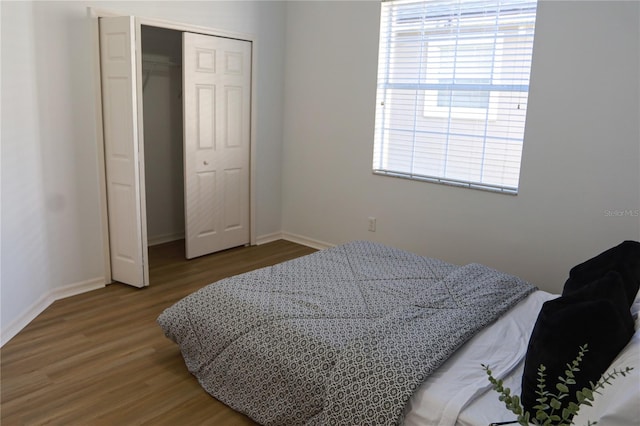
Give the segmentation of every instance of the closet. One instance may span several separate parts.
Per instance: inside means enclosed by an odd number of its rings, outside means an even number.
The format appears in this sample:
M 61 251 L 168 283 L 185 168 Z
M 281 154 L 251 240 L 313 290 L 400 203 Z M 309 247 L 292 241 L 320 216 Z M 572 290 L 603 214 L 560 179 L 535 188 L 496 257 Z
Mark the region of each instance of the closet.
M 142 25 L 141 29 L 143 98 L 143 120 L 145 167 L 144 171 L 145 179 L 147 238 L 149 246 L 185 238 L 184 203 L 183 130 L 182 95 L 182 33 L 177 31 Z
M 111 272 L 113 280 L 141 287 L 148 285 L 147 246 L 184 238 L 186 258 L 191 258 L 250 243 L 250 187 L 252 52 L 252 41 L 141 24 L 135 17 L 100 18 L 100 54 L 106 191 Z

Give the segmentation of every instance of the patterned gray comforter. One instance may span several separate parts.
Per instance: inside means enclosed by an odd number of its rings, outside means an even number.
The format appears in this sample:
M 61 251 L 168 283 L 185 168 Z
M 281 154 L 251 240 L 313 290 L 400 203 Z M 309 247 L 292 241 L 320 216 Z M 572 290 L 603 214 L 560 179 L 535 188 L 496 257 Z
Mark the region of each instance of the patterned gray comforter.
M 205 390 L 224 403 L 266 425 L 394 425 L 401 421 L 404 406 L 421 383 L 463 343 L 535 289 L 519 279 L 476 264 L 461 267 L 370 242 L 356 241 L 273 266 L 222 280 L 193 293 L 164 311 L 157 320 L 166 335 L 179 345 L 189 371 L 195 375 Z

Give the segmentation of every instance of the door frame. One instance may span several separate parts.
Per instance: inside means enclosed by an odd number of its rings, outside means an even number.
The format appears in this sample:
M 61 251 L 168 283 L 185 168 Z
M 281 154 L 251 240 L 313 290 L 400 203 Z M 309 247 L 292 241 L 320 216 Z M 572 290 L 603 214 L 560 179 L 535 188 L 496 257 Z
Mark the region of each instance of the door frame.
M 103 246 L 104 279 L 106 284 L 112 283 L 109 226 L 105 156 L 105 144 L 104 140 L 100 61 L 100 50 L 99 17 L 132 16 L 128 13 L 91 7 L 87 7 L 87 15 L 91 22 L 93 41 L 93 54 L 94 90 L 96 105 L 96 137 L 98 157 L 98 169 L 101 227 Z M 256 105 L 257 65 L 257 38 L 252 35 L 166 20 L 136 16 L 136 21 L 141 25 L 151 26 L 185 32 L 190 32 L 220 37 L 230 38 L 250 42 L 252 46 L 251 61 L 252 72 L 251 79 L 250 128 L 249 191 L 249 215 L 250 245 L 256 245 L 255 222 L 255 174 L 257 111 Z

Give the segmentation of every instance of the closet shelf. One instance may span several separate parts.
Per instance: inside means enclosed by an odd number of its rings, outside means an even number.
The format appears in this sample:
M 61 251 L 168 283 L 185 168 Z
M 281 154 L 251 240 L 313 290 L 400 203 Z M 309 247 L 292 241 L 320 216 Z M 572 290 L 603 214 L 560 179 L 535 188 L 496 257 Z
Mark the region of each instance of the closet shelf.
M 156 66 L 156 65 L 163 66 L 169 66 L 180 67 L 183 65 L 182 64 L 171 61 L 161 61 L 149 59 L 142 58 L 142 61 L 146 64 L 150 64 Z

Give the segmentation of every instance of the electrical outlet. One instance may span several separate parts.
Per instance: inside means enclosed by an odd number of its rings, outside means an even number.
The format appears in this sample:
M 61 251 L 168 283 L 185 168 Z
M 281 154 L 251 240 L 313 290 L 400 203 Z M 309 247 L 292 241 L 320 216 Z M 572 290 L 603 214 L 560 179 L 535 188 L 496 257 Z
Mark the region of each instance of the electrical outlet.
M 376 230 L 376 218 L 374 217 L 369 217 L 368 220 L 368 231 L 373 232 L 377 231 Z

